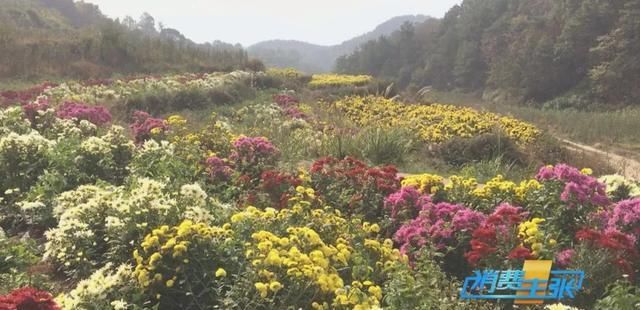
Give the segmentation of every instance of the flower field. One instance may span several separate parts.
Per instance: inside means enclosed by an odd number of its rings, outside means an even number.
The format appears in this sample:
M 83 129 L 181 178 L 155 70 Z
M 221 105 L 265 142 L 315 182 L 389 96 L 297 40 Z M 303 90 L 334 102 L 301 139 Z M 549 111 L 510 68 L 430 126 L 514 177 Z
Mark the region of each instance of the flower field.
M 525 259 L 551 259 L 555 268 L 585 270 L 587 288 L 564 304 L 542 306 L 537 309 L 542 309 L 612 309 L 623 302 L 637 302 L 640 261 L 640 184 L 616 175 L 596 177 L 590 169 L 579 169 L 562 163 L 540 166 L 537 173 L 515 182 L 498 174 L 483 184 L 467 175 L 401 174 L 396 166 L 348 156 L 331 156 L 330 142 L 353 128 L 325 122 L 314 109 L 327 104 L 314 105 L 279 91 L 265 102 L 225 106 L 203 123 L 195 123 L 185 115 L 134 110 L 124 124 L 111 116 L 138 93 L 177 93 L 186 88 L 212 89 L 228 83 L 248 82 L 244 73 L 194 75 L 64 84 L 3 95 L 5 106 L 0 113 L 0 309 L 508 309 L 512 306 L 484 301 L 462 301 L 458 297 L 462 279 L 477 269 L 520 269 Z M 377 97 L 346 97 L 330 105 L 359 127 L 397 127 L 417 132 L 423 143 L 442 143 L 454 137 L 473 137 L 499 128 L 519 144 L 531 143 L 540 133 L 535 127 L 515 119 L 446 105 L 407 105 Z M 365 78 L 315 77 L 308 86 L 361 84 Z

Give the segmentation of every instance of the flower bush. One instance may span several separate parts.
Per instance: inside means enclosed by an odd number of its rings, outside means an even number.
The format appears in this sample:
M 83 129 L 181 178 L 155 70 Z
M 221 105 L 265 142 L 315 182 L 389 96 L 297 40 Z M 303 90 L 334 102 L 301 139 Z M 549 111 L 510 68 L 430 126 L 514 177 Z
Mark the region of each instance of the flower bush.
M 479 212 L 468 209 L 463 206 L 446 203 L 442 203 L 434 204 L 430 202 L 423 205 L 422 209 L 417 217 L 399 228 L 395 234 L 394 238 L 401 246 L 400 248 L 403 253 L 409 253 L 414 250 L 419 249 L 427 245 L 432 246 L 440 250 L 455 251 L 456 247 L 464 248 L 468 243 L 472 233 L 477 228 L 485 222 L 486 216 Z
M 22 135 L 12 132 L 7 135 L 0 138 L 0 187 L 6 196 L 8 190 L 24 191 L 30 188 L 44 171 L 48 165 L 49 153 L 56 143 L 55 141 L 48 140 L 36 131 Z
M 70 292 L 61 294 L 54 299 L 63 310 L 85 309 L 92 308 L 122 310 L 133 308 L 136 301 L 142 304 L 143 300 L 140 296 L 144 292 L 136 287 L 131 266 L 128 264 L 122 264 L 116 268 L 112 263 L 107 263 L 105 266 L 97 270 L 86 279 L 79 282 Z
M 242 253 L 238 251 L 238 247 L 234 243 L 232 233 L 228 223 L 223 227 L 210 226 L 205 223 L 197 223 L 187 220 L 174 227 L 164 225 L 152 230 L 144 239 L 139 248 L 133 251 L 133 255 L 136 265 L 132 275 L 137 281 L 138 285 L 144 289 L 147 295 L 152 296 L 161 308 L 172 307 L 192 307 L 198 304 L 215 305 L 222 299 L 229 287 L 232 274 L 238 274 L 241 262 L 233 263 L 232 257 L 241 257 Z
M 58 226 L 46 233 L 45 258 L 54 263 L 56 267 L 72 277 L 79 278 L 84 277 L 109 262 L 116 264 L 126 262 L 130 254 L 131 243 L 137 241 L 153 228 L 162 224 L 175 222 L 188 215 L 191 209 L 199 206 L 192 199 L 185 202 L 179 194 L 171 195 L 165 192 L 165 184 L 147 179 L 140 179 L 130 188 L 106 186 L 108 187 L 83 186 L 75 191 L 63 193 L 60 197 L 54 210 L 54 214 L 58 220 Z M 187 197 L 191 196 L 186 191 Z
M 522 260 L 533 258 L 533 253 L 528 249 L 521 246 L 519 241 L 516 237 L 517 226 L 529 215 L 519 207 L 515 207 L 508 204 L 502 204 L 496 208 L 494 212 L 477 228 L 472 232 L 472 238 L 470 242 L 471 248 L 465 255 L 468 262 L 473 266 L 478 266 L 500 268 L 504 268 L 504 262 L 511 266 L 510 260 L 514 260 L 521 264 Z
M 53 299 L 53 297 L 49 292 L 39 291 L 33 288 L 26 287 L 24 288 L 18 289 L 5 296 L 0 296 L 0 309 L 33 309 L 56 310 L 60 309 Z
M 241 173 L 249 176 L 253 179 L 257 178 L 267 169 L 274 167 L 275 164 L 279 155 L 279 151 L 270 141 L 263 137 L 241 137 L 233 142 L 233 149 L 229 158 L 234 164 L 235 169 Z
M 633 198 L 640 197 L 640 183 L 627 179 L 620 175 L 614 174 L 616 175 L 606 175 L 599 178 L 598 181 L 606 185 L 606 190 L 607 194 L 612 200 L 617 201 L 624 200 L 629 198 Z
M 374 167 L 369 167 L 364 163 L 351 157 L 340 160 L 333 158 L 323 158 L 314 162 L 310 170 L 311 182 L 314 188 L 323 196 L 325 200 L 349 215 L 360 215 L 369 221 L 381 218 L 383 214 L 383 203 L 385 197 L 399 189 L 399 182 L 396 176 L 397 170 L 394 166 Z
M 428 174 L 422 174 L 418 175 L 411 175 L 403 178 L 400 184 L 404 187 L 413 187 L 421 193 L 426 194 L 433 194 L 444 187 L 444 178 L 440 176 L 436 175 Z
M 133 114 L 133 122 L 134 123 L 130 124 L 130 128 L 133 132 L 135 139 L 136 143 L 141 143 L 152 138 L 158 138 L 162 137 L 164 133 L 168 130 L 168 127 L 165 120 L 151 117 L 151 115 L 145 112 L 141 111 L 135 111 Z

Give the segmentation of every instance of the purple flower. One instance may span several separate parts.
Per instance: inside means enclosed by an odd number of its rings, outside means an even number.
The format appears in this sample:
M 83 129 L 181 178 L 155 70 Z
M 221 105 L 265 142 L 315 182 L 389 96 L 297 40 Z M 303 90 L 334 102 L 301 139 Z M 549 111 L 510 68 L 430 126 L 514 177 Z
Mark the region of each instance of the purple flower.
M 49 108 L 49 104 L 48 99 L 42 97 L 37 100 L 33 102 L 25 104 L 22 107 L 23 113 L 25 118 L 29 120 L 33 127 L 36 123 L 36 117 L 40 111 L 44 111 Z
M 466 237 L 469 237 L 474 230 L 485 222 L 487 217 L 483 214 L 460 205 L 444 203 L 433 204 L 429 202 L 423 206 L 422 210 L 416 218 L 400 227 L 393 238 L 401 245 L 401 252 L 406 253 L 413 247 L 419 247 L 426 244 L 432 244 L 439 248 L 444 248 L 449 245 L 456 245 Z
M 156 129 L 163 133 L 168 130 L 168 126 L 165 121 L 166 120 L 151 117 L 151 115 L 145 112 L 141 111 L 135 111 L 133 114 L 133 123 L 129 125 L 132 131 L 133 131 L 136 143 L 141 143 L 151 138 L 152 134 L 152 130 Z
M 420 210 L 424 209 L 427 205 L 431 203 L 431 199 L 430 196 L 421 194 L 413 187 L 404 187 L 385 198 L 384 205 L 385 209 L 390 210 L 392 219 L 397 222 L 402 222 L 408 219 L 414 218 Z
M 571 249 L 567 249 L 557 253 L 555 257 L 557 265 L 560 267 L 566 267 L 570 265 L 572 261 L 572 259 L 575 254 L 575 250 Z
M 71 102 L 66 102 L 58 108 L 57 115 L 59 118 L 66 119 L 72 119 L 85 120 L 90 122 L 98 126 L 100 126 L 111 122 L 112 116 L 106 108 L 102 106 L 91 106 L 79 103 Z
M 631 233 L 635 239 L 640 238 L 640 198 L 625 200 L 617 203 L 609 210 L 602 213 L 601 217 L 606 229 L 614 229 Z
M 269 167 L 275 164 L 279 155 L 278 149 L 268 140 L 262 137 L 242 137 L 233 142 L 233 150 L 229 158 L 235 165 L 236 169 L 244 173 L 249 173 L 255 177 L 259 177 L 265 167 Z
M 206 161 L 206 168 L 209 175 L 212 180 L 217 181 L 226 181 L 230 179 L 233 170 L 230 166 L 226 164 L 224 160 L 215 156 L 211 156 Z
M 595 178 L 584 174 L 575 168 L 564 164 L 559 164 L 551 167 L 547 166 L 540 169 L 536 177 L 540 181 L 556 181 L 564 183 L 564 188 L 560 196 L 561 201 L 567 203 L 569 207 L 574 207 L 577 205 L 592 204 L 596 206 L 607 206 L 610 202 L 606 194 L 606 186 Z

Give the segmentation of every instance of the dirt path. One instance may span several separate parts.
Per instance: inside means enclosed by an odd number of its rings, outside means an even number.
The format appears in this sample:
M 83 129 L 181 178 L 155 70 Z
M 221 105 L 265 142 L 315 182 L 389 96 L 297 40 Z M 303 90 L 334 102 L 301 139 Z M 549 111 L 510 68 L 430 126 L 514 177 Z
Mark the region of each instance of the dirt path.
M 582 151 L 592 153 L 597 155 L 607 162 L 623 176 L 637 180 L 640 180 L 640 162 L 629 158 L 605 151 L 589 146 L 581 144 L 565 139 L 560 139 L 560 141 L 564 143 L 567 149 L 575 151 Z

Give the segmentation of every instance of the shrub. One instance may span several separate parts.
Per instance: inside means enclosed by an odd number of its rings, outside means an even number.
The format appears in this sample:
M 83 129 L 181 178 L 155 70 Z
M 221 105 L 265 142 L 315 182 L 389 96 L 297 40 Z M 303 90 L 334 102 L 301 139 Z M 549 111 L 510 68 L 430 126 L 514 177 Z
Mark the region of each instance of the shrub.
M 620 309 L 632 309 L 637 308 L 640 303 L 640 288 L 636 285 L 629 283 L 629 281 L 618 281 L 609 287 L 607 290 L 606 296 L 598 300 L 595 305 L 594 309 L 597 310 Z
M 525 163 L 525 158 L 515 143 L 508 137 L 500 133 L 489 133 L 470 138 L 454 138 L 438 146 L 436 153 L 440 157 L 447 163 L 454 166 L 460 166 L 466 164 L 485 160 L 490 161 L 500 157 L 503 162 L 514 164 L 521 164 Z
M 375 165 L 384 164 L 400 164 L 404 162 L 413 148 L 414 142 L 411 132 L 409 130 L 394 128 L 389 128 L 385 129 L 379 128 L 367 128 L 358 134 L 357 140 L 359 148 L 362 153 L 362 157 L 365 158 Z
M 392 271 L 385 285 L 385 309 L 402 310 L 408 309 L 425 310 L 432 310 L 445 309 L 452 310 L 475 309 L 479 310 L 486 309 L 495 309 L 493 304 L 485 301 L 461 301 L 459 295 L 461 284 L 447 275 L 438 264 L 439 254 L 426 246 L 420 250 L 412 266 L 401 265 Z
M 6 195 L 6 190 L 25 192 L 34 184 L 47 167 L 49 163 L 49 153 L 56 143 L 46 138 L 34 131 L 24 135 L 15 133 L 11 133 L 0 138 L 0 188 L 5 193 L 0 193 Z
M 142 298 L 144 291 L 138 287 L 135 279 L 132 274 L 132 268 L 129 263 L 123 264 L 115 268 L 112 263 L 107 263 L 105 266 L 99 269 L 87 278 L 81 281 L 71 290 L 56 297 L 56 301 L 63 310 L 90 309 L 112 309 L 116 310 L 137 309 L 141 309 L 140 305 L 146 301 Z

